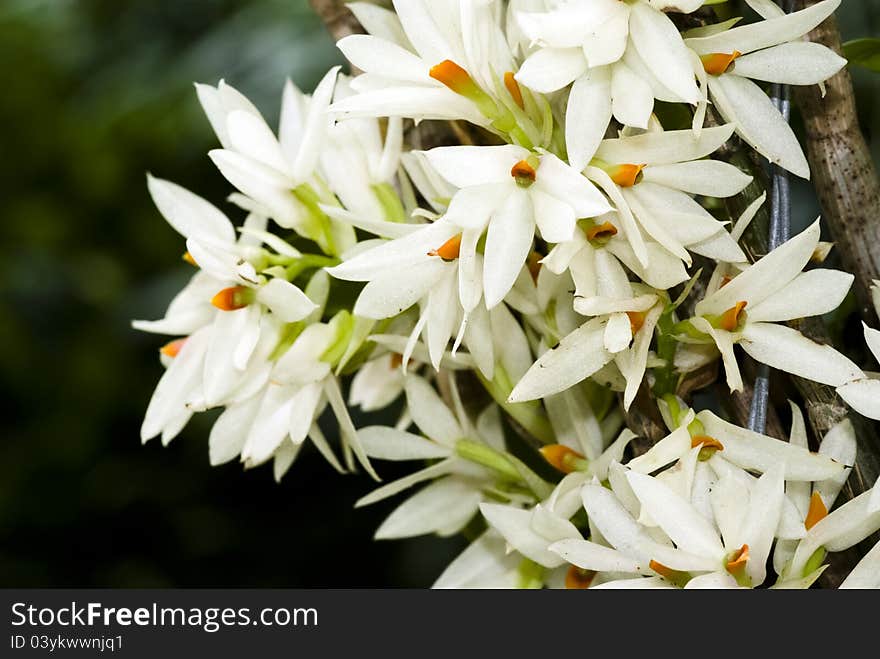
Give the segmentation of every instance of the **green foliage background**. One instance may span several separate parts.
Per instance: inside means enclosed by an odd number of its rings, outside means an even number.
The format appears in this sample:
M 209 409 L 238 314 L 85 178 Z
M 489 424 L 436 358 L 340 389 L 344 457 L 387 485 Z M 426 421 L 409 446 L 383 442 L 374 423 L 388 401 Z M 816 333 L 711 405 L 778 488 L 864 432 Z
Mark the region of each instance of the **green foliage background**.
M 193 94 L 192 81 L 215 83 L 222 76 L 250 96 L 274 123 L 285 76 L 308 90 L 339 55 L 303 0 L 4 0 L 0 5 L 0 204 L 0 380 L 5 410 L 0 438 L 0 586 L 427 586 L 464 541 L 427 538 L 388 543 L 371 542 L 372 533 L 396 501 L 354 512 L 351 504 L 372 486 L 365 476 L 338 478 L 314 452 L 306 452 L 279 486 L 265 467 L 244 474 L 236 463 L 214 470 L 207 463 L 207 435 L 213 416 L 199 417 L 166 449 L 155 440 L 142 448 L 138 436 L 141 417 L 161 370 L 156 351 L 162 339 L 130 330 L 130 318 L 156 318 L 192 271 L 180 261 L 183 243 L 156 213 L 145 188 L 145 171 L 176 181 L 219 204 L 230 190 L 205 155 L 216 142 Z M 880 14 L 880 0 L 845 0 L 840 15 L 846 38 L 875 36 Z M 854 71 L 866 134 L 880 132 L 880 78 L 865 69 Z M 804 217 L 813 203 L 806 187 L 799 202 Z M 381 473 L 390 478 L 400 473 L 386 467 Z

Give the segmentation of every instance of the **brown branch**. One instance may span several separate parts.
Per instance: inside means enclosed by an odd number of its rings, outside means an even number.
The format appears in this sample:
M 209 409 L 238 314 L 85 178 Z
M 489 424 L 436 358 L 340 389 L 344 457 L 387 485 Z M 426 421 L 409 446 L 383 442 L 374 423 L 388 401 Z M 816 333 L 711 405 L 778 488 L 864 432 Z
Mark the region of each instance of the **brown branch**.
M 320 17 L 328 31 L 335 41 L 352 34 L 362 34 L 366 32 L 342 0 L 310 0 L 310 4 L 316 13 Z
M 876 318 L 868 292 L 873 279 L 880 279 L 880 181 L 868 147 L 859 127 L 850 72 L 845 68 L 826 82 L 827 94 L 823 99 L 817 86 L 795 88 L 795 97 L 804 119 L 807 141 L 807 151 L 815 186 L 824 214 L 845 268 L 856 276 L 855 290 L 862 317 L 870 323 Z M 827 46 L 837 53 L 841 53 L 841 41 L 836 19 L 832 16 L 807 35 L 810 40 Z M 800 7 L 816 4 L 816 0 L 797 0 Z

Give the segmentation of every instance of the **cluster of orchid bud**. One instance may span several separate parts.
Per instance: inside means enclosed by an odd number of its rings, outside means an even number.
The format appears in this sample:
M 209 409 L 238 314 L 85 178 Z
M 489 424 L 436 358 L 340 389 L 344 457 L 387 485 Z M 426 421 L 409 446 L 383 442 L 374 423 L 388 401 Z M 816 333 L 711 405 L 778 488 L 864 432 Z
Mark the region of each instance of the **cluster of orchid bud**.
M 359 74 L 351 78 L 332 68 L 309 97 L 287 82 L 276 133 L 248 99 L 228 84 L 197 85 L 198 97 L 222 147 L 208 155 L 235 190 L 228 199 L 246 218 L 238 227 L 216 206 L 173 183 L 150 176 L 148 187 L 161 214 L 186 240 L 185 259 L 197 270 L 159 321 L 135 321 L 135 327 L 172 338 L 160 351 L 165 370 L 146 412 L 141 439 L 174 439 L 194 413 L 221 407 L 208 439 L 211 464 L 239 460 L 247 469 L 271 462 L 276 480 L 288 472 L 307 438 L 339 473 L 361 469 L 380 481 L 376 460 L 414 460 L 421 468 L 362 497 L 364 506 L 422 484 L 381 524 L 377 539 L 484 530 L 439 579 L 436 586 L 735 587 L 769 585 L 766 566 L 771 557 L 776 587 L 808 587 L 822 572 L 825 553 L 850 547 L 880 527 L 880 486 L 829 512 L 855 460 L 855 431 L 845 421 L 823 437 L 819 453 L 809 452 L 804 421 L 795 406 L 789 443 L 737 427 L 708 410 L 691 410 L 679 388 L 686 376 L 720 361 L 731 392 L 744 389 L 736 346 L 759 363 L 833 387 L 862 414 L 880 418 L 879 383 L 831 346 L 815 344 L 785 322 L 831 312 L 845 299 L 854 278 L 845 272 L 808 266 L 821 246 L 819 222 L 752 263 L 739 242 L 765 199 L 756 199 L 739 217 L 719 217 L 717 200 L 739 196 L 753 177 L 712 154 L 736 138 L 797 177 L 810 174 L 798 140 L 759 83 L 820 84 L 846 63 L 829 49 L 802 39 L 840 4 L 829 0 L 788 15 L 770 0 L 747 0 L 760 19 L 741 26 L 734 20 L 681 31 L 672 18 L 714 3 L 693 0 L 393 0 L 393 11 L 364 1 L 347 5 L 369 34 L 347 36 L 336 44 Z M 640 393 L 661 413 L 669 434 L 635 458 L 625 420 Z M 421 149 L 421 121 L 445 126 L 460 144 Z M 654 110 L 657 100 L 686 108 L 694 119 L 684 127 L 664 127 Z M 849 586 L 880 585 L 876 548 L 848 578 Z M 394 426 L 354 424 L 354 418 L 395 418 Z M 878 350 L 880 333 L 865 328 L 869 346 Z

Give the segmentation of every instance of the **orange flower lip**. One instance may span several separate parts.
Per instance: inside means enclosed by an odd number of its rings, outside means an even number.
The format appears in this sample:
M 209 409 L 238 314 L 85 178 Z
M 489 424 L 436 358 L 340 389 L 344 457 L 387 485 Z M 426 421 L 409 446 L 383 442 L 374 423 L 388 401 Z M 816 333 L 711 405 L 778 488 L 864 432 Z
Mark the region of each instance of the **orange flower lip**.
M 804 524 L 806 530 L 809 530 L 816 524 L 828 515 L 827 509 L 821 497 L 818 492 L 813 492 L 811 498 L 809 507 Z
M 427 253 L 428 256 L 439 256 L 445 261 L 451 261 L 459 258 L 462 236 L 461 232 L 446 241 L 438 248 Z
M 739 51 L 734 50 L 733 53 L 711 53 L 700 57 L 704 70 L 711 75 L 720 75 L 728 71 L 728 70 L 735 60 L 743 54 Z
M 160 353 L 171 358 L 175 358 L 179 353 L 187 339 L 188 338 L 180 338 L 167 343 L 160 348 Z
M 617 228 L 610 222 L 607 221 L 600 225 L 595 225 L 586 230 L 586 238 L 591 241 L 596 239 L 601 240 L 605 240 L 609 239 L 618 233 Z
M 747 305 L 747 301 L 738 301 L 735 306 L 727 310 L 721 315 L 719 323 L 719 328 L 731 332 L 737 329 L 740 321 L 741 314 Z
M 641 329 L 644 324 L 646 316 L 645 312 L 626 312 L 627 317 L 628 316 L 630 323 L 631 332 L 633 336 Z
M 506 72 L 503 77 L 504 84 L 507 90 L 517 105 L 522 109 L 524 109 L 524 102 L 521 90 L 518 83 L 515 78 L 513 72 Z
M 220 290 L 211 300 L 211 304 L 217 308 L 226 311 L 234 311 L 248 306 L 252 301 L 253 294 L 246 286 L 234 286 Z
M 431 68 L 429 72 L 430 77 L 438 81 L 456 93 L 466 96 L 471 95 L 476 89 L 476 85 L 466 70 L 451 60 L 447 59 Z
M 545 459 L 556 469 L 564 473 L 571 473 L 575 471 L 579 471 L 581 466 L 586 463 L 586 458 L 581 454 L 566 446 L 559 444 L 554 444 L 541 447 L 539 450 Z
M 742 573 L 749 559 L 749 548 L 748 544 L 744 544 L 741 548 L 737 550 L 731 555 L 730 559 L 726 564 L 727 571 L 735 576 Z
M 632 187 L 638 183 L 641 179 L 641 172 L 648 165 L 644 164 L 622 164 L 611 168 L 608 173 L 612 180 L 618 185 L 622 187 Z
M 592 570 L 587 570 L 571 565 L 566 573 L 564 584 L 566 589 L 588 589 L 597 574 Z
M 516 180 L 517 184 L 526 187 L 530 185 L 536 181 L 536 169 L 526 160 L 521 160 L 514 165 L 511 169 L 511 176 Z
M 724 447 L 722 443 L 713 437 L 706 435 L 693 435 L 691 442 L 691 447 L 694 448 L 701 445 L 703 448 L 723 451 Z

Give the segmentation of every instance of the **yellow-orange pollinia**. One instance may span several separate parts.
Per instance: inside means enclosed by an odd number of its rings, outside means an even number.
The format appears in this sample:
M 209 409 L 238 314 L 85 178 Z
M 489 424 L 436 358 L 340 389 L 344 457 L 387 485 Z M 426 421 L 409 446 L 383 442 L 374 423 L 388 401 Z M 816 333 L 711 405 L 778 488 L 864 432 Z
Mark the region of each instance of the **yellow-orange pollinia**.
M 554 444 L 541 447 L 539 450 L 543 457 L 556 469 L 566 474 L 581 470 L 587 463 L 586 458 L 581 454 L 566 446 L 559 444 Z
M 719 328 L 731 332 L 737 329 L 740 321 L 741 314 L 747 305 L 747 301 L 738 301 L 735 306 L 725 311 L 721 316 L 719 322 Z
M 234 286 L 220 290 L 211 300 L 211 304 L 217 308 L 226 311 L 234 311 L 248 306 L 253 300 L 253 294 L 251 290 L 244 286 Z
M 806 530 L 809 530 L 816 524 L 828 515 L 828 511 L 821 497 L 818 492 L 813 492 L 810 501 L 808 512 L 805 519 L 804 525 Z
M 533 184 L 536 180 L 537 173 L 535 167 L 526 160 L 521 160 L 514 165 L 511 169 L 511 176 L 515 179 L 517 184 L 522 187 L 528 187 Z
M 440 82 L 453 91 L 464 96 L 471 96 L 480 91 L 478 87 L 466 70 L 451 60 L 447 59 L 432 67 L 429 72 L 430 77 Z
M 633 336 L 641 329 L 644 324 L 646 316 L 646 312 L 626 312 L 627 317 L 628 316 L 630 324 L 631 332 Z
M 735 60 L 743 54 L 739 51 L 734 50 L 733 53 L 711 53 L 700 57 L 704 70 L 711 75 L 719 75 L 726 73 Z
M 614 183 L 622 187 L 632 187 L 640 182 L 642 170 L 646 167 L 646 164 L 622 164 L 609 168 L 608 173 Z
M 585 589 L 589 588 L 596 575 L 595 571 L 580 568 L 572 564 L 566 572 L 564 583 L 566 589 Z
M 506 72 L 503 77 L 503 80 L 505 87 L 516 104 L 522 109 L 524 109 L 524 102 L 521 90 L 518 83 L 515 78 L 513 72 Z
M 160 348 L 160 353 L 168 357 L 173 358 L 177 356 L 187 339 L 188 338 L 180 338 L 167 343 Z
M 592 226 L 585 231 L 587 239 L 591 241 L 596 240 L 606 240 L 618 234 L 618 230 L 613 223 L 607 221 L 601 224 Z
M 451 261 L 459 258 L 462 236 L 461 232 L 446 241 L 438 248 L 427 253 L 428 256 L 438 256 L 445 261 Z
M 747 563 L 749 559 L 749 548 L 748 544 L 744 544 L 741 548 L 733 552 L 726 564 L 727 571 L 735 577 L 743 575 Z

